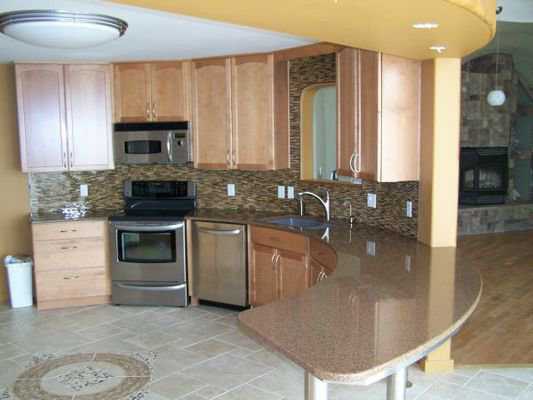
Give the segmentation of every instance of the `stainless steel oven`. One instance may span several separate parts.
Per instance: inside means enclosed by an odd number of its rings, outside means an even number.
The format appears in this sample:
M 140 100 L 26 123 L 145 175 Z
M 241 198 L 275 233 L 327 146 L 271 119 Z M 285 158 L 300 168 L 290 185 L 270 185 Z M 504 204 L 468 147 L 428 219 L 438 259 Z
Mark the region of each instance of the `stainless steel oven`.
M 157 123 L 117 123 L 114 127 L 114 146 L 115 162 L 121 164 L 173 164 L 182 165 L 192 161 L 192 149 L 189 126 L 188 122 L 161 122 Z
M 111 221 L 112 275 L 113 286 L 112 301 L 116 304 L 145 304 L 185 306 L 187 302 L 185 239 L 185 221 Z
M 188 305 L 188 297 L 186 268 L 185 215 L 194 209 L 196 204 L 196 192 L 194 183 L 185 181 L 124 181 L 125 214 L 111 216 L 109 225 L 112 262 L 112 303 L 117 304 L 183 306 Z

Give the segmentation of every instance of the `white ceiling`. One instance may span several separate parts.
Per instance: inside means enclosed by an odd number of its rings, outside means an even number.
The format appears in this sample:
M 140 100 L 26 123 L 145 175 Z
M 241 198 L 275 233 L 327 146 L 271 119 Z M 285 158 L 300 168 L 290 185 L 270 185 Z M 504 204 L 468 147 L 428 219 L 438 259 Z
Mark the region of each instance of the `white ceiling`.
M 113 42 L 93 48 L 77 50 L 62 50 L 37 47 L 25 44 L 0 34 L 0 62 L 53 60 L 58 61 L 122 61 L 145 60 L 185 59 L 245 53 L 264 52 L 314 43 L 308 39 L 256 29 L 134 7 L 119 5 L 99 0 L 0 0 L 0 13 L 24 9 L 57 9 L 75 12 L 101 13 L 124 19 L 130 25 L 124 36 Z

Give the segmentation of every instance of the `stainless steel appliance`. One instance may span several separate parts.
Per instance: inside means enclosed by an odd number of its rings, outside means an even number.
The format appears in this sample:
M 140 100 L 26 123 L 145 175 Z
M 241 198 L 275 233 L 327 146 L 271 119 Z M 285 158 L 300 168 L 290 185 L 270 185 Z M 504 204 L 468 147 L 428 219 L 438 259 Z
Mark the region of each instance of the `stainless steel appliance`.
M 173 164 L 182 165 L 188 162 L 192 161 L 192 143 L 190 137 L 189 122 L 153 122 L 151 123 L 118 123 L 114 125 L 114 146 L 115 162 L 125 164 L 149 164 L 153 163 L 164 164 Z
M 188 302 L 186 267 L 185 223 L 184 216 L 195 208 L 196 200 L 195 187 L 191 182 L 179 181 L 126 181 L 124 184 L 125 210 L 124 214 L 110 217 L 110 228 L 112 263 L 112 303 L 118 304 L 187 306 Z
M 191 226 L 192 234 L 192 247 L 193 253 L 192 262 L 194 293 L 199 299 L 240 306 L 248 306 L 246 254 L 246 225 L 193 221 Z

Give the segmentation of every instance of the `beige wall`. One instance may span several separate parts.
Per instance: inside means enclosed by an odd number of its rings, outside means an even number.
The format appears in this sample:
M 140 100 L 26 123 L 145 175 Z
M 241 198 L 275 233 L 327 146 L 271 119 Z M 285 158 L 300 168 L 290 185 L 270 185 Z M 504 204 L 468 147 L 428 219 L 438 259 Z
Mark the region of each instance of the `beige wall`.
M 0 64 L 0 185 L 2 199 L 0 209 L 0 256 L 2 260 L 0 270 L 0 302 L 4 302 L 8 299 L 5 278 L 5 270 L 3 266 L 3 258 L 8 254 L 24 253 L 28 254 L 31 250 L 30 226 L 28 222 L 29 205 L 26 175 L 20 172 L 19 150 L 18 145 L 16 113 L 15 83 L 13 65 Z

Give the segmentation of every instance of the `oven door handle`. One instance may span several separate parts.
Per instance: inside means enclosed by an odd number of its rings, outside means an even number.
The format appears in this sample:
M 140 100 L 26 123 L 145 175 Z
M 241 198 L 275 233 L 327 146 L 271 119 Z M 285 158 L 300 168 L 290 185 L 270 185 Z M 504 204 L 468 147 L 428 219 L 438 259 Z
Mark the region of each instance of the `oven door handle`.
M 176 230 L 184 227 L 184 223 L 182 222 L 177 224 L 161 225 L 146 225 L 130 224 L 132 225 L 124 224 L 117 224 L 112 226 L 117 230 L 134 231 L 150 232 L 165 231 L 172 230 Z
M 242 232 L 240 228 L 229 230 L 220 230 L 210 229 L 198 228 L 198 231 L 202 233 L 210 234 L 215 235 L 238 235 Z
M 173 291 L 185 288 L 186 284 L 171 285 L 161 286 L 153 286 L 139 285 L 119 283 L 114 284 L 120 288 L 125 289 L 129 289 L 143 291 Z

